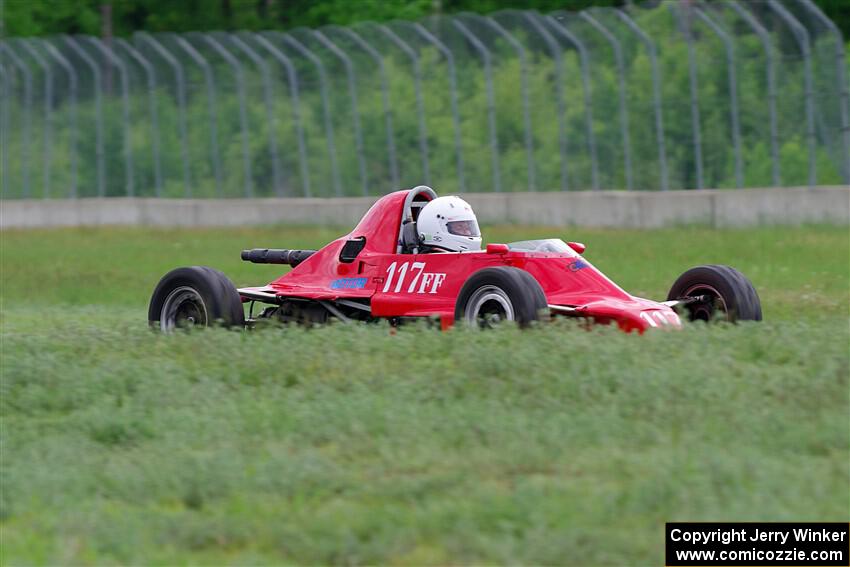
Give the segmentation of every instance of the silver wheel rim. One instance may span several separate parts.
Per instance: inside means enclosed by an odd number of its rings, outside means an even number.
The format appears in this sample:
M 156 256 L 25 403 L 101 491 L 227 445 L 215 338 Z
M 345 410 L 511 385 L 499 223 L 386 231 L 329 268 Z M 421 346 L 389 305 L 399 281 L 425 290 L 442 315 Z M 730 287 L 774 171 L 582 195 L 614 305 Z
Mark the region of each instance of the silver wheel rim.
M 171 332 L 177 328 L 188 328 L 196 326 L 207 326 L 208 312 L 202 297 L 194 288 L 187 286 L 181 286 L 170 292 L 163 303 L 160 315 L 160 326 L 162 331 Z
M 502 322 L 515 320 L 515 313 L 511 302 L 507 295 L 500 287 L 488 285 L 478 289 L 473 293 L 468 301 L 465 315 L 465 319 L 468 325 L 481 328 L 491 328 Z
M 717 314 L 718 311 L 722 312 L 724 320 L 728 318 L 728 310 L 722 295 L 712 286 L 705 284 L 697 284 L 688 288 L 683 295 L 685 297 L 690 297 L 709 294 L 714 297 L 713 303 L 709 304 L 705 303 L 701 303 L 689 308 L 692 320 L 702 320 L 706 322 L 711 322 Z

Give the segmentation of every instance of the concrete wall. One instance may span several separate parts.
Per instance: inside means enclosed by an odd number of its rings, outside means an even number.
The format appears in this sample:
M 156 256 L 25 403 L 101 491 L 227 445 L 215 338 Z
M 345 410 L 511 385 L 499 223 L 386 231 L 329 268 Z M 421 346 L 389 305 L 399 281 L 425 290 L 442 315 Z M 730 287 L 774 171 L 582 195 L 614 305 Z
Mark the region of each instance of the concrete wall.
M 602 191 L 527 193 L 469 194 L 464 196 L 473 206 L 481 223 L 497 223 L 650 228 L 686 224 L 700 224 L 721 227 L 822 222 L 850 225 L 850 187 L 845 186 L 653 192 Z M 174 226 L 226 226 L 260 224 L 314 224 L 352 226 L 377 198 L 356 197 L 324 199 L 167 199 L 127 198 L 60 200 L 0 200 L 0 228 L 118 225 Z

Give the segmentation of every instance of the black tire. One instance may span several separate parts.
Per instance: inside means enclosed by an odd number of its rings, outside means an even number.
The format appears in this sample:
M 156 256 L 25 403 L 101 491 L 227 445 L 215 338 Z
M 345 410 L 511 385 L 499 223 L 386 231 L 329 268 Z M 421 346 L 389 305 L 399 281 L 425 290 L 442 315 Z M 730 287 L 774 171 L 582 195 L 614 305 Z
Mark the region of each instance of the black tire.
M 167 332 L 176 328 L 197 326 L 206 327 L 218 324 L 227 327 L 233 326 L 240 327 L 244 326 L 244 312 L 241 299 L 233 283 L 221 272 L 208 267 L 193 266 L 174 269 L 162 278 L 153 292 L 149 306 L 149 325 Z
M 705 265 L 693 268 L 685 272 L 675 281 L 668 294 L 668 300 L 680 300 L 691 297 L 703 296 L 704 300 L 689 303 L 684 306 L 690 321 L 700 320 L 708 321 L 724 320 L 730 322 L 745 320 L 762 321 L 762 313 L 760 300 L 752 283 L 740 272 L 728 266 L 720 265 Z
M 533 322 L 548 317 L 548 303 L 544 292 L 537 280 L 529 273 L 518 268 L 501 266 L 482 269 L 470 276 L 464 284 L 457 298 L 455 310 L 455 321 L 465 321 L 471 326 L 488 327 L 505 320 L 514 321 L 521 327 L 526 327 Z

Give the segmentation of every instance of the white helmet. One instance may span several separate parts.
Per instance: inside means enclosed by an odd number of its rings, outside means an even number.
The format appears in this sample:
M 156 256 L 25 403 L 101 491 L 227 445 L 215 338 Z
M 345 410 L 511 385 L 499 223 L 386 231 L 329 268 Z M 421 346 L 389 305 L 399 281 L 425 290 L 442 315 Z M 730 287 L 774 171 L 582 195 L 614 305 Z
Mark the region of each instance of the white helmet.
M 457 196 L 445 196 L 431 200 L 421 211 L 417 220 L 417 230 L 419 234 L 421 243 L 428 246 L 454 252 L 471 251 L 481 250 L 481 236 L 476 217 L 469 204 Z

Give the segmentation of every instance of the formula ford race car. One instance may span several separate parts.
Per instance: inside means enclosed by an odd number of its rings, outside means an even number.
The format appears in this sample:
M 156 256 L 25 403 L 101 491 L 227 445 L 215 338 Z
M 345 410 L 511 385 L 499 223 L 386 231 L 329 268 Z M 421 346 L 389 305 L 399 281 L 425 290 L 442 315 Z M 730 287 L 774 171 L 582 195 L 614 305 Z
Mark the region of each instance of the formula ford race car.
M 507 320 L 523 326 L 554 316 L 578 317 L 593 323 L 616 324 L 625 331 L 681 327 L 679 313 L 691 320 L 761 320 L 760 300 L 749 279 L 728 266 L 708 265 L 689 269 L 674 282 L 666 301 L 658 302 L 636 297 L 624 291 L 581 256 L 584 244 L 553 239 L 487 245 L 484 250 L 438 253 L 423 244 L 427 236 L 416 229 L 421 210 L 438 195 L 430 188 L 422 186 L 385 195 L 372 206 L 352 232 L 317 250 L 257 249 L 242 251 L 243 261 L 289 265 L 293 269 L 267 285 L 237 289 L 223 273 L 206 267 L 180 267 L 163 276 L 151 298 L 148 315 L 150 326 L 167 331 L 177 328 L 217 324 L 244 327 L 266 319 L 310 325 L 338 319 L 344 322 L 386 319 L 395 325 L 412 318 L 438 319 L 444 330 L 457 321 L 485 328 Z

